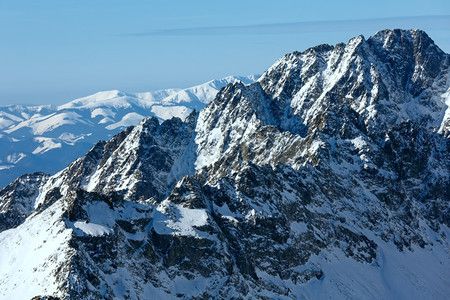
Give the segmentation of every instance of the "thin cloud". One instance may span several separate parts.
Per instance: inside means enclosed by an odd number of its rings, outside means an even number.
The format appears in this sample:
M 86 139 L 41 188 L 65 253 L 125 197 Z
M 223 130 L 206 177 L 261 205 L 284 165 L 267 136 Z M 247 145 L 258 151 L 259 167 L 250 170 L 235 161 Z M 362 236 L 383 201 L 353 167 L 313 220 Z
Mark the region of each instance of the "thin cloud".
M 257 35 L 303 33 L 328 32 L 348 31 L 357 28 L 361 31 L 366 30 L 375 30 L 387 28 L 418 28 L 430 30 L 447 30 L 450 26 L 450 15 L 441 15 L 437 16 L 422 16 L 402 17 L 350 20 L 320 21 L 305 22 L 285 23 L 277 23 L 237 26 L 220 26 L 187 28 L 180 28 L 125 34 L 123 36 L 149 37 L 156 36 L 196 36 L 219 35 Z

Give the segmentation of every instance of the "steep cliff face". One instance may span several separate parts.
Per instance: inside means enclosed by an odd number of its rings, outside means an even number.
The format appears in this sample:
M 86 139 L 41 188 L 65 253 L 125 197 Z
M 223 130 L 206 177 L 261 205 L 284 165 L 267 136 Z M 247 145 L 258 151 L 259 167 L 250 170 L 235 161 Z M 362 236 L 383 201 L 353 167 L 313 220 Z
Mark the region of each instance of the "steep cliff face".
M 322 45 L 281 58 L 253 84 L 234 83 L 226 86 L 207 107 L 183 120 L 174 118 L 161 124 L 153 117 L 119 134 L 107 142 L 100 142 L 83 157 L 52 177 L 39 176 L 32 185 L 19 180 L 2 190 L 1 207 L 15 200 L 16 185 L 38 193 L 27 201 L 28 212 L 24 217 L 6 216 L 10 225 L 0 235 L 0 253 L 11 253 L 0 259 L 0 295 L 14 297 L 25 283 L 34 282 L 27 296 L 53 295 L 65 298 L 270 298 L 297 298 L 336 297 L 372 298 L 395 297 L 446 298 L 449 283 L 450 167 L 449 113 L 450 57 L 439 49 L 423 31 L 385 30 L 367 39 L 360 36 L 337 46 Z M 24 243 L 28 238 L 41 259 L 31 263 L 2 268 L 27 253 Z M 28 276 L 23 282 L 14 275 L 18 268 Z M 42 233 L 35 233 L 35 227 L 43 228 Z

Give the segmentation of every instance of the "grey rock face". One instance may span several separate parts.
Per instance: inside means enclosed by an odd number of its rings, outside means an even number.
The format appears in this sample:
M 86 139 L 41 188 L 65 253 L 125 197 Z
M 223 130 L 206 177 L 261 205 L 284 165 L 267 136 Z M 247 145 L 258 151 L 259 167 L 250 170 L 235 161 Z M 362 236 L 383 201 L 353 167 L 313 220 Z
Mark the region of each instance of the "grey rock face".
M 51 176 L 41 173 L 35 173 L 33 174 L 27 174 L 20 177 L 0 191 L 0 232 L 18 226 L 34 211 L 34 201 L 39 193 L 39 189 L 46 181 Z

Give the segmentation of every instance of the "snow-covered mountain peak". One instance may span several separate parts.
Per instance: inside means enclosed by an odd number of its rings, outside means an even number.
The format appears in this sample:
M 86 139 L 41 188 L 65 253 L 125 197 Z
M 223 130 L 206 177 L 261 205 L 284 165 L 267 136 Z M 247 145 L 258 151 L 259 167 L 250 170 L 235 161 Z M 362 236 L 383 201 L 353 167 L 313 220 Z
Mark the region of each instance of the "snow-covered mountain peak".
M 57 107 L 58 110 L 71 109 L 83 109 L 96 108 L 101 106 L 105 106 L 107 107 L 111 106 L 116 107 L 119 105 L 124 105 L 128 99 L 122 99 L 125 97 L 133 98 L 134 95 L 125 93 L 118 90 L 107 91 L 99 92 L 89 96 L 80 98 L 63 105 Z
M 288 54 L 279 60 L 262 75 L 258 80 L 266 93 L 282 102 L 289 102 L 293 111 L 303 119 L 305 124 L 310 122 L 313 116 L 318 116 L 319 111 L 337 102 L 344 102 L 359 113 L 364 111 L 365 125 L 384 127 L 410 119 L 426 123 L 430 126 L 438 128 L 442 127 L 441 116 L 445 110 L 445 103 L 441 96 L 450 87 L 447 75 L 449 71 L 449 56 L 440 50 L 424 32 L 417 30 L 383 30 L 367 40 L 362 36 L 351 39 L 347 45 L 339 44 L 335 46 L 322 45 L 311 48 L 301 53 L 296 52 Z M 430 89 L 438 89 L 434 96 L 430 95 Z M 391 111 L 390 114 L 379 114 L 380 111 Z M 404 92 L 401 87 L 406 87 Z
M 424 51 L 428 47 L 437 47 L 432 39 L 428 36 L 426 32 L 418 29 L 405 30 L 397 29 L 392 30 L 383 30 L 379 31 L 369 39 L 383 46 L 383 48 L 393 50 L 401 48 L 410 47 L 411 44 L 416 50 L 420 51 Z
M 365 37 L 363 35 L 359 35 L 356 37 L 354 37 L 349 40 L 347 44 L 347 47 L 351 49 L 351 48 L 355 48 L 359 46 L 360 45 L 364 44 L 366 41 Z

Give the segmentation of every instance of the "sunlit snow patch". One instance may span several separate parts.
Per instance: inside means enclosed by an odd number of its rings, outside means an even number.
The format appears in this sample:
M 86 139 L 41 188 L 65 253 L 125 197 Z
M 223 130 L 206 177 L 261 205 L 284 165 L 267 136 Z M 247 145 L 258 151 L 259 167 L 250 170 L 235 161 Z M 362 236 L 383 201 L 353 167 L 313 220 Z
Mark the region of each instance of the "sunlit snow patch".
M 64 142 L 65 143 L 73 146 L 77 142 L 85 138 L 85 136 L 84 134 L 78 135 L 68 132 L 63 132 L 58 138 Z
M 43 137 L 37 137 L 33 139 L 40 144 L 32 153 L 35 154 L 42 154 L 50 150 L 63 147 L 62 146 L 62 144 L 58 142 L 57 141 L 56 139 Z
M 159 118 L 163 120 L 169 119 L 173 117 L 177 117 L 183 120 L 187 117 L 192 110 L 192 109 L 189 108 L 184 106 L 162 106 L 156 105 L 152 107 L 151 111 Z
M 200 227 L 208 224 L 208 216 L 205 210 L 201 209 L 194 209 L 186 208 L 180 205 L 172 205 L 167 201 L 163 201 L 154 213 L 153 226 L 157 233 L 162 234 L 173 234 L 183 236 L 191 236 L 199 238 L 207 237 L 207 234 L 200 231 L 193 227 Z
M 135 125 L 144 118 L 144 116 L 133 112 L 134 113 L 129 113 L 122 118 L 121 121 L 117 122 L 117 123 L 106 126 L 106 129 L 111 130 L 122 127 L 134 126 Z
M 74 223 L 74 227 L 81 230 L 82 231 L 86 234 L 97 237 L 113 233 L 113 230 L 105 226 L 97 224 L 84 222 L 85 221 L 78 221 Z
M 222 206 L 218 206 L 214 204 L 213 205 L 215 212 L 219 215 L 224 219 L 226 219 L 234 223 L 238 223 L 239 222 L 237 218 L 238 216 L 231 211 L 226 203 L 225 204 L 224 202 Z
M 7 162 L 12 164 L 16 164 L 17 163 L 21 160 L 27 156 L 23 153 L 14 153 L 9 155 L 8 155 L 6 159 Z

